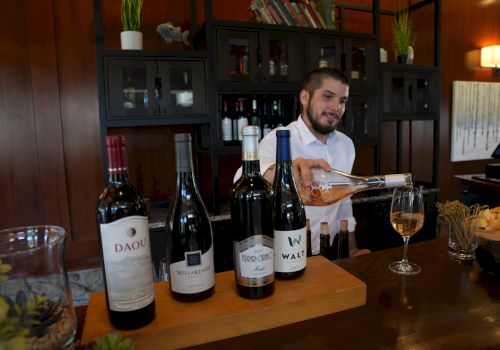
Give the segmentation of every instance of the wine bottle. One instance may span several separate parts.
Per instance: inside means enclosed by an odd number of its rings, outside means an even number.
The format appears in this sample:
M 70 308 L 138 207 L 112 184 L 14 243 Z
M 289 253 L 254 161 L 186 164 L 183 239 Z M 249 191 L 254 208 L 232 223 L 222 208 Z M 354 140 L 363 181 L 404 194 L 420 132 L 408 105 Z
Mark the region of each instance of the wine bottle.
M 310 220 L 308 219 L 306 219 L 306 226 L 307 244 L 307 257 L 311 257 L 312 255 L 312 234 L 310 226 Z
M 276 158 L 276 169 L 273 187 L 275 197 L 274 206 L 274 267 L 276 279 L 293 279 L 298 277 L 303 274 L 306 268 L 307 248 L 306 217 L 305 210 L 301 199 L 295 184 L 293 173 L 290 146 L 290 130 L 277 130 L 276 135 L 277 139 Z
M 349 248 L 348 225 L 348 220 L 340 220 L 340 228 L 338 234 L 334 238 L 332 246 L 333 259 L 343 259 L 349 257 Z
M 235 272 L 237 291 L 240 296 L 253 299 L 263 298 L 270 295 L 274 292 L 273 237 L 273 193 L 271 184 L 260 174 L 260 164 L 258 156 L 258 131 L 256 126 L 247 126 L 242 129 L 243 140 L 242 149 L 242 176 L 234 183 L 231 194 L 230 207 L 233 235 L 233 245 Z
M 331 260 L 331 255 L 330 238 L 329 227 L 328 222 L 321 222 L 320 225 L 320 255 L 330 260 Z
M 233 140 L 232 131 L 232 121 L 228 113 L 227 101 L 223 101 L 223 109 L 221 117 L 221 124 L 222 138 L 224 145 L 229 145 L 231 144 Z
M 108 313 L 112 326 L 118 329 L 133 329 L 141 327 L 151 322 L 155 317 L 155 298 L 147 210 L 142 198 L 135 190 L 128 177 L 127 158 L 125 146 L 125 137 L 114 135 L 106 137 L 108 172 L 108 185 L 99 198 L 97 205 L 97 218 L 99 229 L 99 238 L 103 262 L 103 272 Z
M 368 190 L 399 187 L 406 186 L 412 186 L 412 177 L 410 173 L 373 176 L 358 176 L 346 173 L 331 167 L 330 173 L 318 168 L 312 170 L 312 182 L 310 187 L 299 186 L 299 191 L 304 204 L 308 206 L 322 206 L 332 204 L 352 194 Z
M 170 289 L 174 298 L 181 301 L 196 301 L 204 299 L 212 295 L 214 291 L 215 277 L 213 247 L 213 237 L 211 224 L 205 207 L 199 193 L 193 171 L 193 165 L 191 149 L 191 135 L 186 133 L 174 134 L 176 157 L 176 192 L 169 218 L 167 242 L 170 283 Z
M 258 111 L 257 104 L 257 100 L 258 99 L 254 98 L 252 100 L 252 108 L 251 125 L 258 126 L 259 133 L 258 138 L 259 142 L 261 139 L 261 128 L 260 117 Z
M 239 111 L 237 123 L 237 138 L 240 143 L 242 140 L 242 135 L 241 131 L 243 127 L 248 125 L 248 120 L 244 107 L 244 100 L 239 100 Z

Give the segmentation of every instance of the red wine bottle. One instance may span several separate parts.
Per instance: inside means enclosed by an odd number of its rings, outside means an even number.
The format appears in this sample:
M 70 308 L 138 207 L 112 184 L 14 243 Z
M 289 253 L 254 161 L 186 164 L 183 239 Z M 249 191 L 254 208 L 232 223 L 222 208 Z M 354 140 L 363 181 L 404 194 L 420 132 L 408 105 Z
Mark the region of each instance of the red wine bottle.
M 108 172 L 109 176 L 108 185 L 99 198 L 97 206 L 97 219 L 99 227 L 99 238 L 101 247 L 108 314 L 112 325 L 118 329 L 133 329 L 141 327 L 151 322 L 155 317 L 155 299 L 147 211 L 145 204 L 129 180 L 125 144 L 125 138 L 121 136 L 106 136 Z
M 247 126 L 242 129 L 243 142 L 242 147 L 242 157 L 243 161 L 242 176 L 233 184 L 230 205 L 233 235 L 233 246 L 235 271 L 237 291 L 240 296 L 252 299 L 265 298 L 274 292 L 273 237 L 273 196 L 272 187 L 260 173 L 260 164 L 258 156 L 258 126 Z
M 331 253 L 330 238 L 329 227 L 328 222 L 321 222 L 320 225 L 320 255 L 330 260 L 331 260 Z
M 186 133 L 174 134 L 176 155 L 176 191 L 169 219 L 167 240 L 170 283 L 170 289 L 174 298 L 180 301 L 197 301 L 207 298 L 213 294 L 215 281 L 212 227 L 205 207 L 198 190 L 193 170 L 191 135 Z
M 275 198 L 274 203 L 274 267 L 276 279 L 293 279 L 298 277 L 303 274 L 306 268 L 307 256 L 307 243 L 306 220 L 305 210 L 294 180 L 292 165 L 290 145 L 290 130 L 277 130 L 276 169 L 273 188 Z
M 349 256 L 349 248 L 348 225 L 348 220 L 340 220 L 340 229 L 338 233 L 334 238 L 332 246 L 333 258 L 334 260 L 348 258 Z

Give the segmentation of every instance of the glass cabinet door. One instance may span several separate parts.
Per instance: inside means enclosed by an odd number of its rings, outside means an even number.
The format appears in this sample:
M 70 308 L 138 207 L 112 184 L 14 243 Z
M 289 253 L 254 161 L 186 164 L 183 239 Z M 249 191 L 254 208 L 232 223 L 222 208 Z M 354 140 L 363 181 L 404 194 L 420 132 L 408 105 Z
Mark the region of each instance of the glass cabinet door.
M 413 79 L 411 75 L 407 74 L 390 72 L 386 71 L 384 74 L 384 113 L 411 113 L 413 110 L 414 89 L 411 82 Z
M 351 137 L 357 145 L 366 146 L 373 146 L 377 144 L 378 127 L 376 99 L 374 95 L 366 96 L 350 95 L 348 105 L 340 127 L 338 128 Z
M 107 88 L 107 105 L 109 118 L 133 117 L 142 116 L 158 115 L 158 106 L 155 99 L 155 78 L 157 69 L 155 62 L 130 60 L 120 60 L 114 59 L 107 62 L 108 85 Z
M 310 35 L 308 40 L 309 44 L 309 70 L 324 67 L 333 67 L 345 72 L 345 60 L 342 55 L 342 41 L 331 37 Z
M 300 82 L 300 77 L 299 66 L 297 58 L 299 53 L 298 50 L 298 39 L 296 35 L 292 33 L 281 33 L 266 31 L 261 33 L 259 49 L 262 53 L 263 60 L 259 74 L 261 81 L 270 82 Z
M 257 51 L 258 47 L 258 33 L 250 31 L 241 31 L 235 30 L 217 29 L 216 33 L 217 47 L 217 76 L 220 81 L 254 81 L 258 79 L 257 76 L 258 55 Z
M 373 46 L 372 42 L 352 40 L 346 40 L 344 43 L 344 48 L 347 55 L 347 71 L 349 72 L 348 77 L 350 78 L 352 85 L 365 84 L 372 85 L 374 82 L 374 62 L 375 58 L 373 54 Z
M 434 102 L 435 94 L 432 93 L 433 89 L 433 79 L 425 74 L 419 74 L 416 79 L 416 112 L 424 114 L 427 113 L 431 113 L 436 111 L 436 103 Z
M 161 82 L 160 94 L 158 97 L 161 115 L 180 114 L 202 114 L 206 112 L 205 74 L 204 65 L 203 61 L 188 60 L 186 61 L 175 61 L 159 61 L 158 65 L 159 75 Z

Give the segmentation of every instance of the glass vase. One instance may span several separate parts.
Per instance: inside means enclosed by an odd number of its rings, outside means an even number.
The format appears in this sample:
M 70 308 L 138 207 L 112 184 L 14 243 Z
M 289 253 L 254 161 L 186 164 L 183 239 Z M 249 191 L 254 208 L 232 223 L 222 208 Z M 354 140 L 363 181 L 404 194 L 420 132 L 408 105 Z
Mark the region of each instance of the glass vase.
M 63 228 L 55 226 L 29 226 L 0 230 L 0 318 L 5 317 L 2 321 L 13 326 L 1 335 L 6 348 L 17 349 L 62 349 L 72 344 L 76 331 L 76 318 L 66 271 L 64 263 L 64 252 L 66 237 L 66 233 Z

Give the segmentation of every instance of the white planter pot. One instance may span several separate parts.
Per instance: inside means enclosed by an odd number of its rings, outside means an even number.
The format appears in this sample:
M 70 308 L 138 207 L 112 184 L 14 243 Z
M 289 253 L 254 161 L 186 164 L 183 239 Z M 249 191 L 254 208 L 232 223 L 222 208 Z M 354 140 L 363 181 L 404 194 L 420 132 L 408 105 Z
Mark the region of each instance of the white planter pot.
M 121 44 L 121 48 L 125 50 L 142 50 L 143 48 L 143 36 L 142 32 L 136 31 L 124 31 L 120 33 Z

